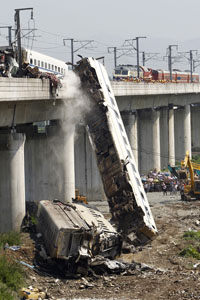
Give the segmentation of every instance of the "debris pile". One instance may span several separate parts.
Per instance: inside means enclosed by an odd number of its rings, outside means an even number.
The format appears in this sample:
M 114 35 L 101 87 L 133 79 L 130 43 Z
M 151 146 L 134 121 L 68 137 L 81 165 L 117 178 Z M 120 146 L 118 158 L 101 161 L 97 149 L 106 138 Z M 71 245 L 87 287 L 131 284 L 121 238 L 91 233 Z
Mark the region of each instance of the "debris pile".
M 31 286 L 28 288 L 23 288 L 20 290 L 19 295 L 23 300 L 28 299 L 45 299 L 46 297 L 46 293 L 44 292 L 39 291 L 39 289 L 38 288 L 34 288 Z

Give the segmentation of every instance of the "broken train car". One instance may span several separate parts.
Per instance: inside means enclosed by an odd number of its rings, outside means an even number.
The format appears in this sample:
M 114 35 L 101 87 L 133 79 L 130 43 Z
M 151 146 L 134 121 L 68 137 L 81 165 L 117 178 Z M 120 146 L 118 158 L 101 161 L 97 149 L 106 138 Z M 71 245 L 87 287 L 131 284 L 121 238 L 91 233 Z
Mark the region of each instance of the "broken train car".
M 94 256 L 99 255 L 108 258 L 114 258 L 121 253 L 121 245 L 122 247 L 121 237 L 109 222 L 105 219 L 101 213 L 82 204 L 65 204 L 59 201 L 42 200 L 39 204 L 37 215 L 38 222 L 37 229 L 38 232 L 42 233 L 45 246 L 48 255 L 52 258 L 64 261 L 70 265 L 74 266 L 83 264 L 86 267 L 90 261 Z
M 145 243 L 154 238 L 157 234 L 157 230 L 140 177 L 120 114 L 110 83 L 107 73 L 103 65 L 93 58 L 83 58 L 77 64 L 74 71 L 79 75 L 82 85 L 82 87 L 90 98 L 91 110 L 85 115 L 85 122 L 87 126 L 90 140 L 95 153 L 98 167 L 103 183 L 105 193 L 107 197 L 112 216 L 112 220 L 117 226 L 118 230 L 126 240 L 136 245 Z

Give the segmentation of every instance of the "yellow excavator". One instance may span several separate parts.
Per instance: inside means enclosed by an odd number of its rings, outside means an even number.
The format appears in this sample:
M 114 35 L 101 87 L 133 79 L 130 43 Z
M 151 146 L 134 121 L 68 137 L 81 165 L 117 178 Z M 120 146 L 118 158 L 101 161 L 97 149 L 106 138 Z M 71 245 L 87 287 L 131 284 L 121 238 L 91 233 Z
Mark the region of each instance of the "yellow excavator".
M 179 173 L 179 178 L 180 180 L 184 180 L 184 189 L 181 195 L 181 199 L 183 200 L 187 200 L 200 199 L 200 181 L 198 176 L 196 176 L 195 171 L 195 169 L 199 169 L 199 165 L 191 162 L 190 158 L 189 151 L 187 151 L 185 156 L 184 160 L 181 161 L 181 168 L 178 173 Z

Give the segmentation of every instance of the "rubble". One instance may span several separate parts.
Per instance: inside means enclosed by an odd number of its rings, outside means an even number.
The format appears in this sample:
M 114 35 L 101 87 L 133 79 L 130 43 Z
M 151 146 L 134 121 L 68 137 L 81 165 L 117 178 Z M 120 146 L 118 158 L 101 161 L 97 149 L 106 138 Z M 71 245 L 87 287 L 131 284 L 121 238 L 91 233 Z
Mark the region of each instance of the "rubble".
M 46 297 L 46 293 L 44 292 L 39 291 L 39 289 L 38 288 L 34 288 L 31 286 L 28 288 L 22 288 L 19 293 L 19 295 L 23 300 L 28 299 L 34 300 L 35 299 L 45 299 Z
M 200 208 L 200 202 L 193 203 L 189 202 L 181 202 L 178 198 L 170 202 L 164 202 L 165 196 L 161 193 L 155 193 L 151 196 L 154 200 L 150 201 L 159 232 L 158 236 L 151 244 L 137 248 L 134 254 L 124 254 L 114 259 L 121 263 L 125 263 L 135 264 L 135 268 L 125 270 L 120 273 L 113 273 L 101 266 L 102 275 L 96 274 L 94 269 L 89 266 L 88 275 L 70 274 L 63 273 L 58 267 L 58 263 L 50 260 L 42 261 L 38 253 L 41 249 L 43 238 L 36 238 L 37 232 L 31 232 L 31 238 L 29 232 L 22 233 L 22 241 L 21 248 L 17 251 L 13 251 L 9 249 L 2 250 L 9 256 L 13 258 L 17 261 L 21 260 L 36 267 L 33 269 L 24 266 L 24 270 L 26 274 L 26 285 L 27 289 L 31 285 L 46 293 L 46 299 L 53 300 L 63 299 L 67 300 L 84 299 L 105 299 L 126 300 L 135 299 L 146 300 L 163 299 L 167 300 L 194 299 L 199 299 L 200 277 L 200 271 L 199 260 L 179 256 L 180 249 L 183 249 L 190 241 L 181 238 L 184 232 L 193 227 L 194 221 L 198 219 Z M 188 290 L 181 298 L 181 291 Z M 157 218 L 162 213 L 162 219 Z

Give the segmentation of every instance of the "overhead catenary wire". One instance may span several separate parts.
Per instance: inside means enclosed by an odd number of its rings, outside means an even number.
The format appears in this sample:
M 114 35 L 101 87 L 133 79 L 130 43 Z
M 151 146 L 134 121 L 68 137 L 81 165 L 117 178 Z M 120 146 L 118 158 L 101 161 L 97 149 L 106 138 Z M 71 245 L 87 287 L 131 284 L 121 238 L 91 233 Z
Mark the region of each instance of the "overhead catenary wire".
M 182 157 L 176 156 L 165 155 L 154 151 L 152 149 L 142 148 L 138 149 L 138 148 L 131 147 L 131 149 L 140 153 L 144 153 L 150 156 L 159 156 L 160 158 L 164 158 L 169 160 L 170 159 L 174 159 L 178 161 L 182 160 Z
M 42 35 L 41 40 L 40 38 L 36 38 L 34 30 L 29 37 L 23 37 L 23 39 L 27 42 L 24 42 L 24 46 L 25 45 L 32 49 L 34 48 L 44 50 L 53 53 L 64 54 L 65 52 L 68 56 L 69 52 L 68 51 L 64 52 L 59 51 L 59 52 L 48 51 L 54 49 L 62 49 L 62 45 L 61 40 L 64 38 L 70 38 L 65 34 L 61 34 L 49 31 L 42 28 L 40 28 L 36 31 L 43 34 Z M 95 40 L 94 38 L 93 42 L 96 43 L 97 47 L 96 49 L 87 49 L 88 53 L 93 53 L 95 57 L 97 55 L 102 55 L 107 56 L 107 60 L 106 58 L 107 63 L 108 63 L 112 62 L 106 53 L 105 48 L 113 46 L 111 45 L 105 41 Z M 157 57 L 154 61 L 154 65 L 161 69 L 166 69 L 158 64 L 162 62 L 163 61 L 161 57 Z M 180 57 L 178 63 L 176 60 L 176 63 L 178 66 L 187 68 L 184 62 L 180 61 Z M 55 37 L 57 40 L 60 39 L 60 42 L 56 41 L 52 42 L 49 42 L 49 36 Z M 39 46 L 39 44 L 53 45 L 52 46 L 52 47 L 47 48 Z M 127 58 L 130 56 L 134 58 L 133 54 L 129 55 L 124 53 L 123 55 Z M 200 66 L 199 61 L 197 61 L 195 67 L 197 68 Z M 128 45 L 133 49 L 134 45 L 132 40 L 132 43 Z M 1 22 L 0 24 L 7 25 L 9 24 Z M 100 51 L 99 47 L 100 48 L 104 48 L 104 50 Z M 0 35 L 1 39 L 3 39 L 3 35 Z M 88 54 L 84 50 L 83 54 Z M 152 64 L 148 66 L 152 68 Z M 23 31 L 23 28 L 21 28 L 21 31 Z M 66 47 L 68 47 L 67 44 Z M 35 28 L 35 23 L 34 26 Z

